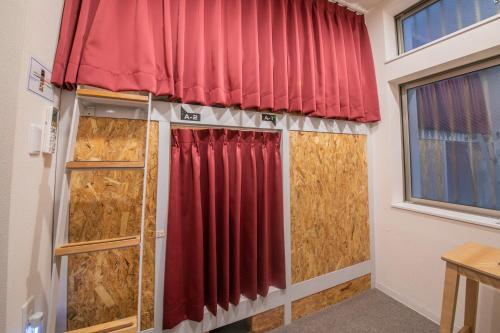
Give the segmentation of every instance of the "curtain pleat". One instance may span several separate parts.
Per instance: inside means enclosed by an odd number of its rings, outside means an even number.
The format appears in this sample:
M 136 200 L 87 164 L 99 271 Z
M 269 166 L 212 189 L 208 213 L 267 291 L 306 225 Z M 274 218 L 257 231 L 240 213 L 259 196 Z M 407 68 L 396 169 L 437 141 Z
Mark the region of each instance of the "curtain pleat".
M 216 314 L 218 294 L 218 285 L 217 280 L 218 276 L 218 256 L 220 255 L 217 248 L 218 228 L 217 209 L 217 205 L 224 204 L 218 202 L 220 197 L 216 195 L 216 189 L 218 186 L 217 181 L 224 183 L 224 179 L 216 179 L 216 166 L 214 142 L 213 136 L 208 132 L 208 140 L 202 137 L 198 145 L 202 156 L 206 155 L 207 178 L 202 177 L 201 181 L 207 185 L 206 196 L 207 207 L 206 211 L 208 216 L 208 223 L 204 224 L 206 237 L 205 239 L 206 245 L 204 249 L 206 270 L 205 293 L 206 304 L 209 311 Z M 194 131 L 195 137 L 205 132 Z
M 257 197 L 259 209 L 258 211 L 257 238 L 257 293 L 266 297 L 269 286 L 269 266 L 268 256 L 270 243 L 269 242 L 269 213 L 270 209 L 269 204 L 269 196 L 270 192 L 269 183 L 269 161 L 267 147 L 267 137 L 265 132 L 256 148 L 257 174 L 257 182 L 262 185 L 258 186 Z
M 140 90 L 168 96 L 171 100 L 206 105 L 239 106 L 244 109 L 250 109 L 298 112 L 317 117 L 346 119 L 365 122 L 380 120 L 376 82 L 371 47 L 363 17 L 326 0 L 214 0 L 209 3 L 203 0 L 152 0 L 148 1 L 128 0 L 66 0 L 52 78 L 54 85 L 72 88 L 77 84 L 88 84 L 116 91 L 125 90 Z
M 220 306 L 227 310 L 229 306 L 230 284 L 230 228 L 229 230 L 230 222 L 229 218 L 230 210 L 230 203 L 229 199 L 230 193 L 229 164 L 227 132 L 217 138 L 217 142 L 215 146 L 218 151 L 214 156 L 222 156 L 222 159 L 217 159 L 218 162 L 216 170 L 218 173 L 215 179 L 222 179 L 222 185 L 217 187 L 216 197 L 219 198 L 220 202 L 217 218 L 218 223 L 217 230 L 217 254 L 217 266 L 220 272 L 218 279 L 218 289 L 220 291 L 217 299 Z
M 176 286 L 168 291 L 169 297 L 164 297 L 164 309 L 168 309 L 169 316 L 165 316 L 165 326 L 171 326 L 173 321 L 169 318 L 191 318 L 198 321 L 202 320 L 205 301 L 204 292 L 205 288 L 204 277 L 204 251 L 202 203 L 200 175 L 200 156 L 196 147 L 184 144 L 186 133 L 178 132 L 173 136 L 171 155 L 171 174 L 169 204 L 169 221 L 182 221 L 182 223 L 169 223 L 168 230 L 168 238 L 177 242 L 167 242 L 167 248 L 166 267 L 175 267 L 175 274 L 165 274 L 165 286 Z
M 255 132 L 241 132 L 240 144 L 242 149 L 242 188 L 241 186 L 242 197 L 240 223 L 241 223 L 240 238 L 241 242 L 240 263 L 241 292 L 246 297 L 253 300 L 257 297 L 257 223 L 258 216 L 257 195 L 257 172 L 255 150 Z
M 164 328 L 172 328 L 185 319 L 202 320 L 205 306 L 215 315 L 219 306 L 227 310 L 230 303 L 237 305 L 242 295 L 253 300 L 259 295 L 266 296 L 270 286 L 285 289 L 283 217 L 280 142 L 280 134 L 222 129 L 199 130 L 175 129 L 172 133 L 171 174 L 164 297 Z
M 240 299 L 241 291 L 240 272 L 241 262 L 240 258 L 241 254 L 241 230 L 240 223 L 234 223 L 234 221 L 240 221 L 241 217 L 242 193 L 242 161 L 241 152 L 240 133 L 236 131 L 228 131 L 228 157 L 230 168 L 230 200 L 229 205 L 231 208 L 229 213 L 230 221 L 230 237 L 229 241 L 231 254 L 230 257 L 230 292 L 229 299 L 231 303 L 237 305 Z
M 269 166 L 269 181 L 267 184 L 269 188 L 268 196 L 269 202 L 268 220 L 269 244 L 278 244 L 282 250 L 284 248 L 284 234 L 283 223 L 278 223 L 275 221 L 283 221 L 282 165 L 281 162 L 280 141 L 281 139 L 279 135 L 275 135 L 268 138 L 267 143 Z M 271 267 L 268 277 L 269 279 L 269 284 L 280 289 L 285 289 L 286 287 L 284 272 L 285 272 L 285 255 L 284 250 L 276 251 L 273 245 L 266 254 L 268 261 L 268 267 Z

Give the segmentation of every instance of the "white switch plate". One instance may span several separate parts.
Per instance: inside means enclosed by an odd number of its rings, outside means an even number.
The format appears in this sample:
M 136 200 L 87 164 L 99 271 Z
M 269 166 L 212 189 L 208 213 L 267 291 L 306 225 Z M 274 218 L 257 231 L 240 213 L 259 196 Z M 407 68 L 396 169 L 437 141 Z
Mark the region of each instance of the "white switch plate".
M 41 150 L 42 136 L 42 126 L 35 124 L 31 124 L 30 126 L 29 141 L 29 154 L 34 155 L 39 154 Z
M 28 299 L 23 305 L 21 309 L 22 313 L 22 333 L 26 332 L 26 330 L 30 316 L 34 313 L 34 297 L 32 296 L 28 298 Z

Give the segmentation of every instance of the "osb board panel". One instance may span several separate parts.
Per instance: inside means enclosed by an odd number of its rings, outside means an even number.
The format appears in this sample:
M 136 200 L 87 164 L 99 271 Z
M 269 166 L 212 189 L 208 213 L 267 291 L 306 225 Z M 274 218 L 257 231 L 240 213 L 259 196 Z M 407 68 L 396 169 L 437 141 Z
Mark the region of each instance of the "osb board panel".
M 142 161 L 144 158 L 146 127 L 146 122 L 142 120 L 137 120 L 95 117 L 81 117 L 78 128 L 77 139 L 74 158 L 78 161 L 83 160 L 136 161 Z
M 250 325 L 250 333 L 263 333 L 282 326 L 284 325 L 284 306 L 280 306 L 278 307 L 261 313 L 254 316 L 249 319 Z
M 368 274 L 326 290 L 292 302 L 292 319 L 293 321 L 321 310 L 329 306 L 347 299 L 370 289 L 371 287 L 371 276 Z
M 144 244 L 143 270 L 142 281 L 143 285 L 142 290 L 142 300 L 141 329 L 145 329 L 152 328 L 154 324 L 154 297 L 155 257 L 156 235 L 156 213 L 157 191 L 158 157 L 158 148 L 159 128 L 157 122 L 152 122 L 151 127 L 148 166 L 148 170 L 146 200 Z
M 71 178 L 70 211 L 70 217 L 68 237 L 70 242 L 111 238 L 140 234 L 141 207 L 143 174 L 142 170 L 85 170 L 81 171 L 72 171 Z
M 138 256 L 138 251 L 132 247 L 124 249 L 75 255 L 68 258 L 68 297 L 67 301 L 68 321 L 68 331 L 131 316 L 136 314 L 137 310 Z
M 369 259 L 368 191 L 368 184 L 366 154 L 366 136 L 292 131 L 290 135 L 290 162 L 291 220 L 292 270 L 292 283 L 304 281 Z
M 68 262 L 68 329 L 76 329 L 135 315 L 137 310 L 138 259 L 139 255 L 137 247 L 74 256 L 70 256 Z M 72 172 L 71 181 L 69 230 L 68 237 L 70 242 L 100 239 L 140 234 L 140 226 L 143 174 L 142 170 L 87 170 Z M 143 160 L 144 138 L 147 122 L 140 120 L 82 117 L 80 121 L 74 160 Z M 157 177 L 158 123 L 152 123 L 150 137 L 150 147 L 148 169 L 146 211 L 146 221 L 143 268 L 142 329 L 153 327 L 154 301 L 154 277 L 156 194 Z M 130 141 L 125 140 L 127 132 L 131 134 Z

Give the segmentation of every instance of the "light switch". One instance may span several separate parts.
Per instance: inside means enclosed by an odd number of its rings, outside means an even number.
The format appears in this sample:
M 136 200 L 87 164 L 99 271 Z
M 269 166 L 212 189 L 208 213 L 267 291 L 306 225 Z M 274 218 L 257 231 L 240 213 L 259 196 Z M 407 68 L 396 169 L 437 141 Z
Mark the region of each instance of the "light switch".
M 42 132 L 42 126 L 35 124 L 31 124 L 30 126 L 29 141 L 29 154 L 34 155 L 39 154 L 41 150 Z

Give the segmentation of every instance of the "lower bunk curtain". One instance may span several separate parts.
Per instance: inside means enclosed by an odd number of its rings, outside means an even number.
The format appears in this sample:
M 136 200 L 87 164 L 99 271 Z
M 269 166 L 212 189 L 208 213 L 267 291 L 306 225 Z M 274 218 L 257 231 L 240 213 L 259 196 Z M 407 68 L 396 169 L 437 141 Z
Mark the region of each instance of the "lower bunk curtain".
M 227 310 L 230 303 L 238 305 L 241 295 L 253 300 L 259 295 L 266 296 L 270 286 L 285 289 L 285 273 L 283 213 L 282 173 L 280 149 L 280 133 L 244 131 L 224 129 L 173 129 L 171 135 L 170 187 L 165 277 L 163 329 L 173 328 L 182 321 L 188 319 L 196 321 L 202 321 L 205 305 L 215 316 L 218 305 Z

